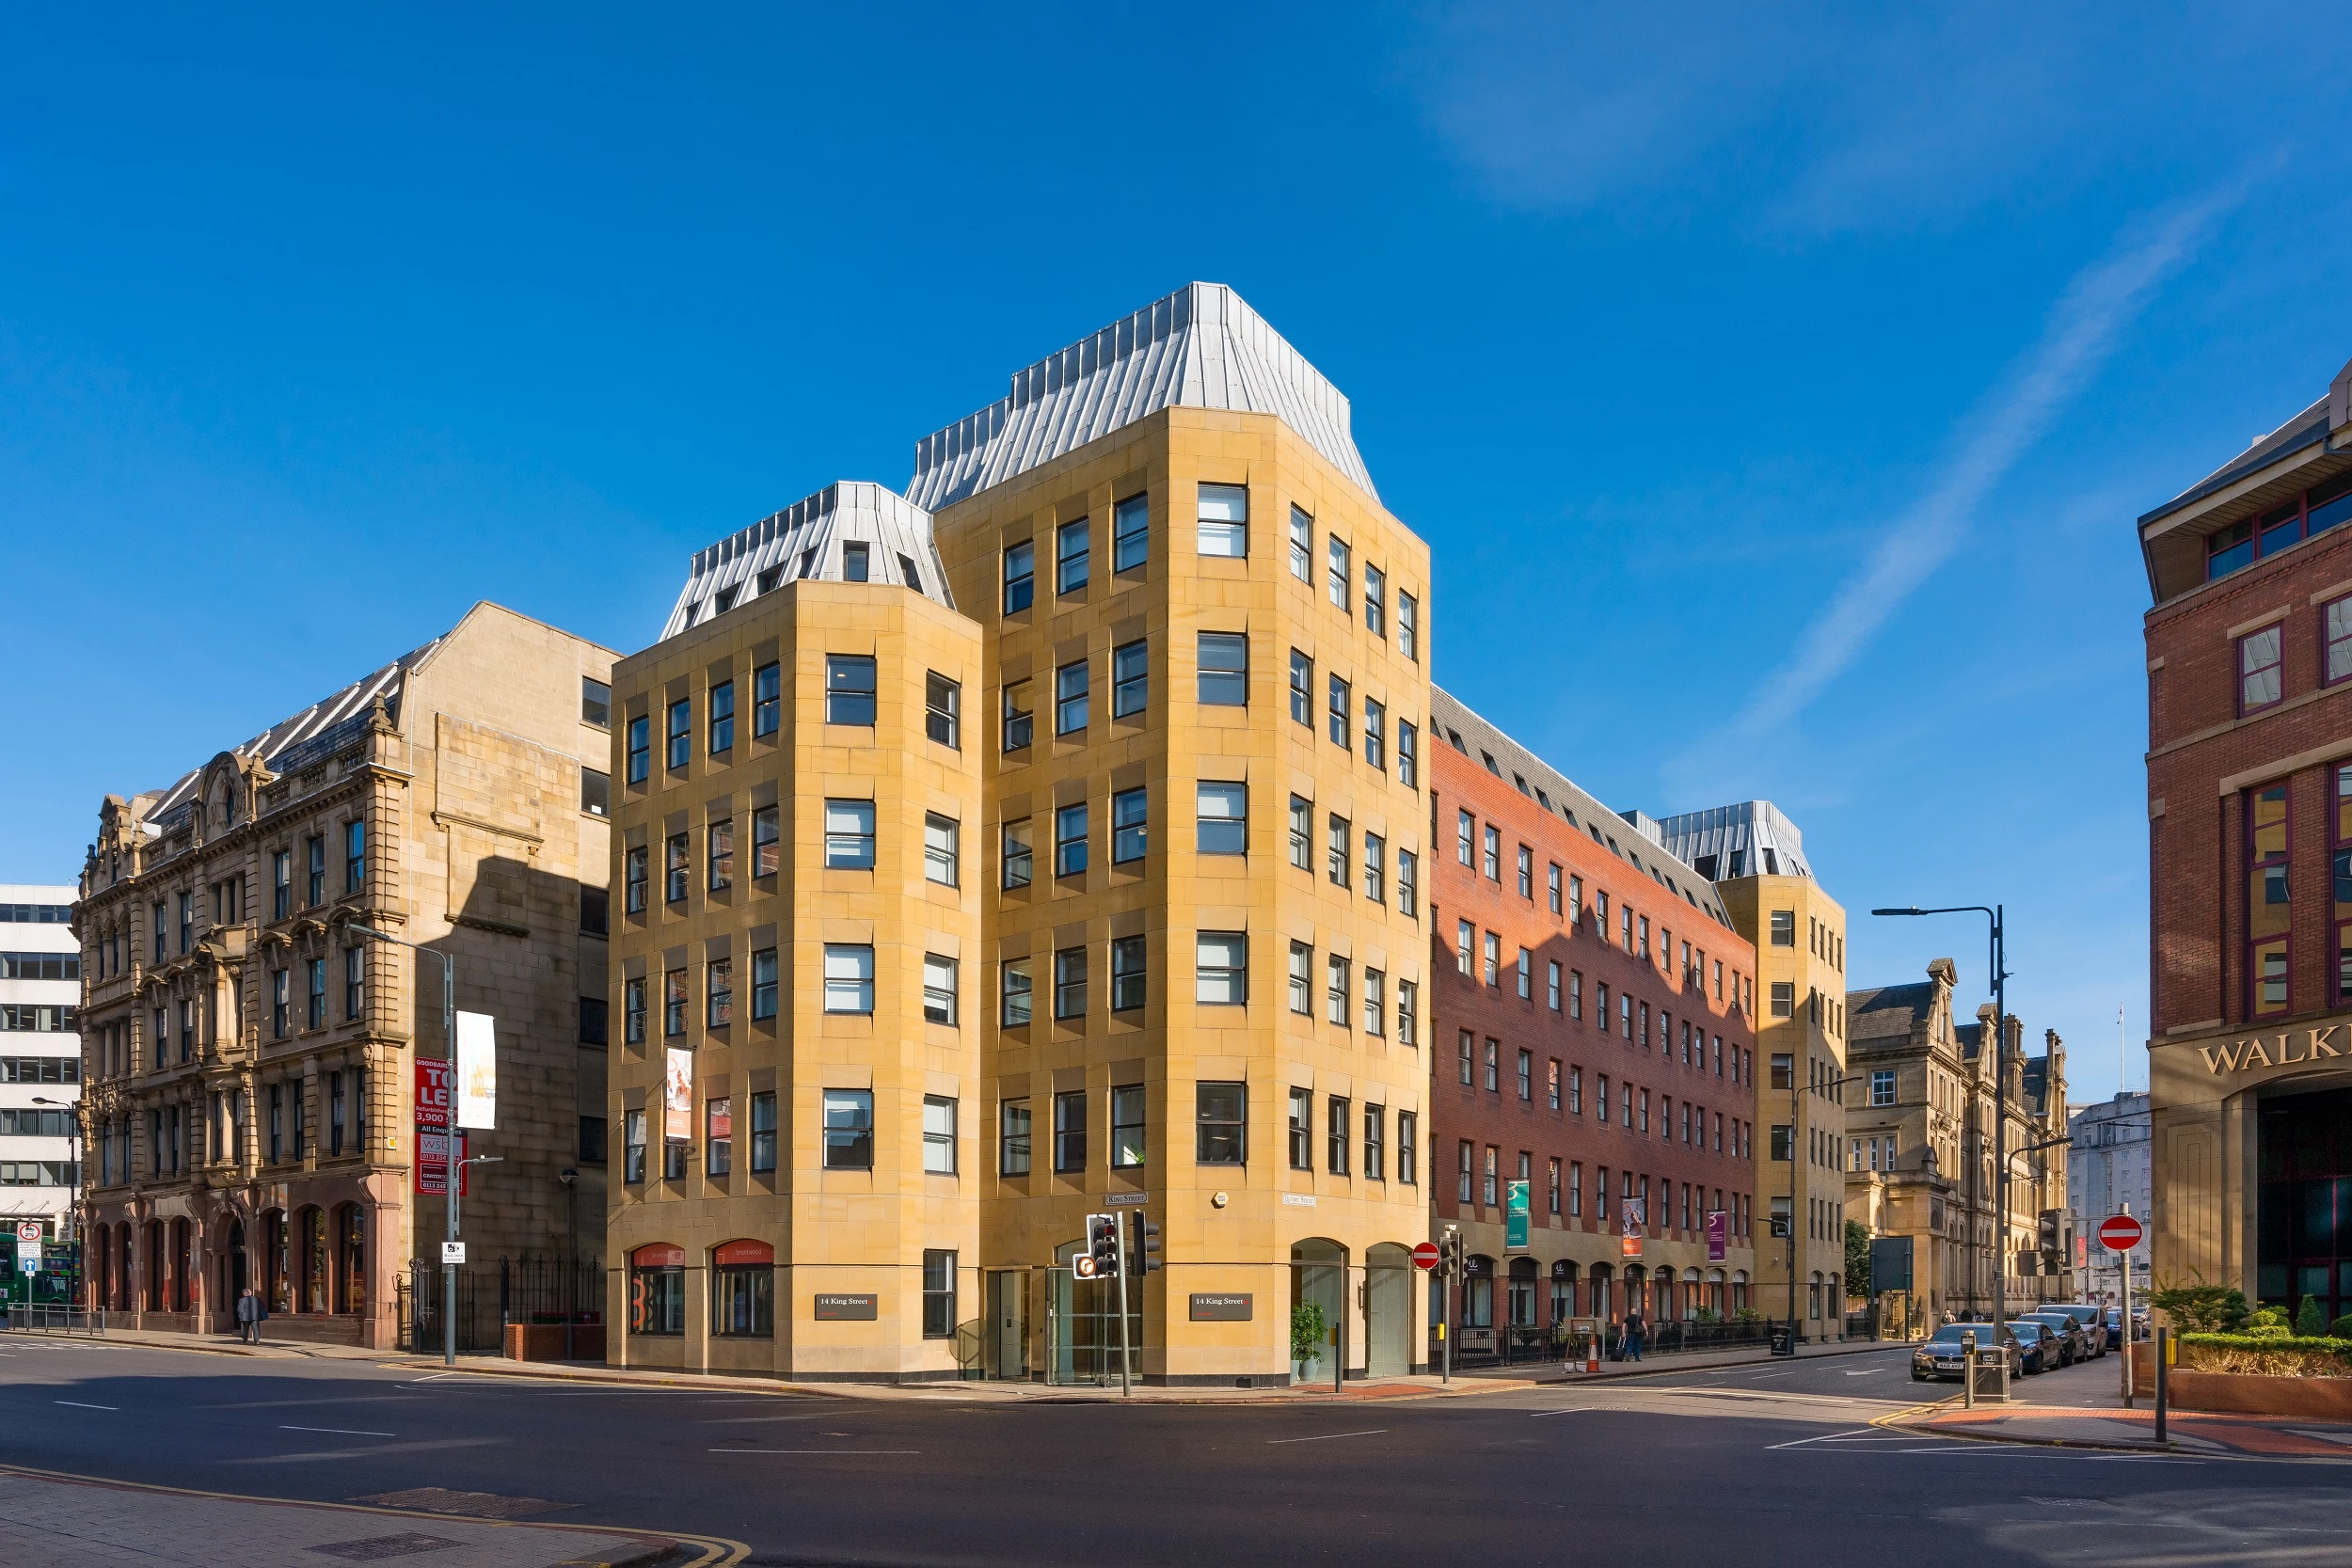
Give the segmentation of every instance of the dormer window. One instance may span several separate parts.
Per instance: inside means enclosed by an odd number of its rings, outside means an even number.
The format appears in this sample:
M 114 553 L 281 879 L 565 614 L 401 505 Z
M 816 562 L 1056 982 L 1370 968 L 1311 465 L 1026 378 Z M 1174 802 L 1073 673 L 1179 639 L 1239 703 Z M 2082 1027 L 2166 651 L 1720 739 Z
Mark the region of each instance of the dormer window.
M 869 580 L 869 549 L 866 542 L 844 542 L 842 548 L 842 572 L 844 581 L 866 582 Z

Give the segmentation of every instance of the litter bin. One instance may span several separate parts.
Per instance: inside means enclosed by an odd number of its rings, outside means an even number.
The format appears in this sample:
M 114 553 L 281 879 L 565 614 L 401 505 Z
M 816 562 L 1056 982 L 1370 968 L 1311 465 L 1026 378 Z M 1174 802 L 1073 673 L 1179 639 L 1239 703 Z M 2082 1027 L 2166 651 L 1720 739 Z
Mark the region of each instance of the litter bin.
M 1794 1324 L 1776 1324 L 1771 1329 L 1770 1353 L 1772 1356 L 1794 1356 L 1796 1353 L 1795 1333 Z

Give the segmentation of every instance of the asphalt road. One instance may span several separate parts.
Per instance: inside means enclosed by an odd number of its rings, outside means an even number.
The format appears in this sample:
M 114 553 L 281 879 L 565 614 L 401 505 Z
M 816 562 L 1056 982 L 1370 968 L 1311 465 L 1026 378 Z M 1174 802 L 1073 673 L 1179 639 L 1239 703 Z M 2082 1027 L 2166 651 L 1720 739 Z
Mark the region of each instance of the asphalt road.
M 1309 1407 L 974 1404 L 948 1391 L 920 1402 L 611 1388 L 397 1370 L 352 1361 L 264 1361 L 8 1337 L 0 1342 L 0 1462 L 224 1492 L 332 1501 L 428 1485 L 548 1500 L 550 1520 L 706 1532 L 747 1543 L 759 1564 L 1577 1564 L 1629 1552 L 1645 1560 L 1893 1561 L 1905 1568 L 2285 1561 L 2352 1568 L 2352 1464 L 2118 1455 L 1914 1437 L 1867 1424 L 1916 1399 L 1902 1350 L 1463 1398 Z M 2112 1359 L 2032 1380 L 2043 1399 L 2113 1375 Z

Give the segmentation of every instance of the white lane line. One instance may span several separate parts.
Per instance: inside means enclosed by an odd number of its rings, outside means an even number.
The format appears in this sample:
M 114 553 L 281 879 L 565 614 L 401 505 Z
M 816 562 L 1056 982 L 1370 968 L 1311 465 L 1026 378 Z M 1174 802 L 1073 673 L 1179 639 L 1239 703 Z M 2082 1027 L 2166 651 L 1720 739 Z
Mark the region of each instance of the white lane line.
M 1364 1431 L 1337 1433 L 1319 1434 L 1285 1439 L 1266 1440 L 1269 1446 L 1342 1438 L 1383 1433 L 1390 1429 L 1369 1429 Z
M 1873 1375 L 1887 1370 L 1886 1367 L 1874 1367 L 1856 1370 L 1847 1370 L 1843 1374 L 1849 1377 Z
M 1794 1449 L 1838 1439 L 1875 1433 L 1879 1429 L 1866 1427 L 1821 1434 L 1780 1444 L 1768 1446 L 1766 1451 Z
M 1573 1406 L 1543 1410 L 1530 1413 L 1532 1418 L 1539 1418 L 1600 1410 L 1620 1410 L 1626 1408 L 1621 1406 Z
M 58 1400 L 52 1402 L 58 1405 L 104 1411 L 119 1411 L 118 1407 L 77 1402 Z
M 280 1425 L 278 1430 L 335 1434 L 366 1435 L 384 1437 L 394 1437 L 398 1434 L 385 1432 L 352 1429 L 333 1429 L 291 1425 Z
M 705 1419 L 697 1424 L 763 1424 L 811 1420 L 825 1418 L 816 1415 L 771 1416 L 715 1418 Z
M 875 1449 L 854 1450 L 830 1449 L 770 1449 L 729 1448 L 716 1448 L 706 1450 L 711 1453 L 800 1455 L 895 1455 L 916 1454 L 922 1450 L 909 1449 Z

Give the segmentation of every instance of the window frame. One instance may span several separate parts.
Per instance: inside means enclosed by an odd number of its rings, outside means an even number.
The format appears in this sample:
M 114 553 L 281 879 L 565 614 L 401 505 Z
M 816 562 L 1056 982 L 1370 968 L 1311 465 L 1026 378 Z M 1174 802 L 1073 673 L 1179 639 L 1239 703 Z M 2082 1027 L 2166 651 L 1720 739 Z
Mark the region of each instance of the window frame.
M 2280 620 L 2233 639 L 2233 664 L 2236 678 L 2237 714 L 2241 718 L 2276 708 L 2284 699 L 2283 664 L 2285 645 L 2284 622 Z M 2254 680 L 2267 676 L 2269 694 L 2257 700 L 2250 693 Z M 2267 662 L 2249 668 L 2248 660 L 2258 645 L 2266 645 Z

